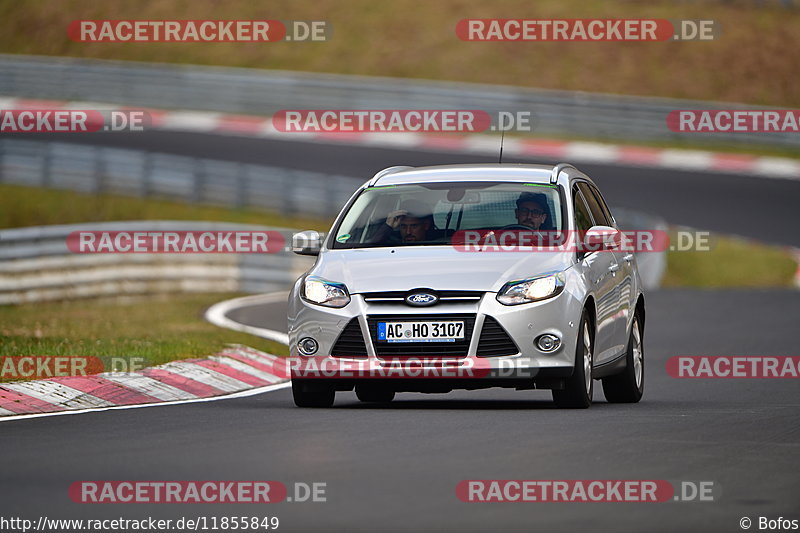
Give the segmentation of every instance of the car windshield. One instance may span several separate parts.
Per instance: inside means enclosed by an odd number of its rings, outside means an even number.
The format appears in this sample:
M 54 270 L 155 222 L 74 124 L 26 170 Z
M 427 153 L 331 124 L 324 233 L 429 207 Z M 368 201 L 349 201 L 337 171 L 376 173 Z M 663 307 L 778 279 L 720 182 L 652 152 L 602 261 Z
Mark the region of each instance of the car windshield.
M 559 190 L 557 186 L 544 184 L 491 182 L 483 183 L 465 182 L 378 186 L 365 189 L 351 206 L 335 231 L 332 248 L 356 248 L 405 245 L 414 246 L 451 244 L 454 235 L 465 230 L 492 230 L 503 229 L 516 230 L 561 231 L 563 223 Z

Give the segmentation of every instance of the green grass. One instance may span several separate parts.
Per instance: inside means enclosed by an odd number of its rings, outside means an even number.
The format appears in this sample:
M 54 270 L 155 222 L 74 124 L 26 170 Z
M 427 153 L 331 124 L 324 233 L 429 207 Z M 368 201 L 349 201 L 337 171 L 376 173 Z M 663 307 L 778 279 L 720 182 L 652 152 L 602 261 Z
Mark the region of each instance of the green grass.
M 35 2 L 0 0 L 0 51 L 11 53 L 182 63 L 445 80 L 636 95 L 717 100 L 789 107 L 800 106 L 800 86 L 796 82 L 796 64 L 793 54 L 800 44 L 800 10 L 783 8 L 778 1 L 756 2 L 752 0 L 689 2 L 669 0 L 536 0 L 497 0 L 493 2 L 458 0 L 376 2 L 371 0 L 318 0 L 314 2 L 275 0 L 267 3 L 244 0 L 171 0 L 86 2 L 82 0 L 42 0 Z M 488 43 L 459 41 L 455 33 L 456 23 L 463 18 L 631 18 L 714 19 L 721 25 L 721 37 L 712 42 L 522 42 Z M 69 40 L 66 26 L 76 19 L 266 19 L 285 20 L 327 20 L 333 28 L 332 40 L 321 43 L 82 43 Z
M 288 348 L 278 343 L 218 327 L 203 319 L 205 309 L 217 302 L 240 295 L 216 293 L 212 294 L 180 294 L 55 302 L 35 303 L 11 306 L 0 306 L 0 356 L 98 356 L 104 363 L 106 370 L 111 370 L 111 358 L 123 358 L 130 363 L 133 358 L 141 358 L 147 366 L 162 364 L 172 360 L 213 355 L 230 343 L 247 345 L 260 350 L 282 356 L 288 356 Z
M 330 224 L 326 221 L 282 216 L 278 214 L 252 209 L 237 209 L 191 204 L 153 198 L 142 198 L 105 194 L 89 194 L 70 191 L 0 184 L 0 228 L 9 228 L 41 225 L 136 220 L 191 220 L 216 221 L 321 230 L 326 232 Z
M 749 288 L 780 287 L 791 287 L 797 264 L 784 247 L 759 244 L 738 238 L 714 235 L 711 241 L 711 251 L 671 251 L 667 253 L 667 270 L 661 285 L 665 287 L 728 288 L 745 287 Z

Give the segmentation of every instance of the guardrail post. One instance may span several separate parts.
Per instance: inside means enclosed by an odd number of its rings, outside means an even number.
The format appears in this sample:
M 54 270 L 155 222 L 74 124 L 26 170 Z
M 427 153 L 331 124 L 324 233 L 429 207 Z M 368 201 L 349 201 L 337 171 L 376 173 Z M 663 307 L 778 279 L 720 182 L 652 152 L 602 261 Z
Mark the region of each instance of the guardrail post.
M 93 152 L 95 157 L 94 166 L 94 194 L 100 194 L 106 191 L 106 175 L 106 168 L 104 156 L 105 148 L 97 146 Z
M 193 167 L 193 190 L 191 196 L 195 203 L 201 203 L 204 197 L 205 179 L 205 174 L 204 161 L 201 159 L 195 159 Z
M 296 186 L 299 180 L 296 172 L 292 170 L 288 170 L 283 172 L 283 180 L 284 188 L 282 208 L 281 211 L 283 215 L 288 216 L 306 214 L 304 213 L 297 213 L 295 210 L 294 201 Z
M 42 187 L 51 187 L 52 183 L 52 179 L 51 172 L 52 174 L 53 143 L 48 142 L 44 145 L 41 169 L 42 169 L 42 174 L 40 182 Z
M 337 209 L 336 202 L 336 183 L 338 180 L 338 176 L 332 175 L 324 176 L 325 182 L 325 189 L 326 193 L 324 213 L 329 217 L 333 217 L 337 214 L 336 209 Z
M 144 160 L 142 164 L 142 172 L 140 186 L 140 196 L 146 197 L 149 196 L 151 187 L 150 184 L 152 178 L 153 166 L 153 155 L 149 152 L 143 152 Z
M 248 179 L 246 167 L 241 163 L 236 163 L 236 179 L 234 203 L 237 208 L 241 208 L 245 206 L 248 190 Z

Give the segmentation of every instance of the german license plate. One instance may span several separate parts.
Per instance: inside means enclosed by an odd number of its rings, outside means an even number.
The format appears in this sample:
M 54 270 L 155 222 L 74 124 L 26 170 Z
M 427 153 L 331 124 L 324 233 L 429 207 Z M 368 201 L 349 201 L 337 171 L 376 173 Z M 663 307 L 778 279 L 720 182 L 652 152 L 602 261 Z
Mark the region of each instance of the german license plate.
M 464 321 L 426 321 L 424 322 L 378 322 L 377 337 L 378 341 L 393 343 L 398 342 L 453 342 L 464 339 Z

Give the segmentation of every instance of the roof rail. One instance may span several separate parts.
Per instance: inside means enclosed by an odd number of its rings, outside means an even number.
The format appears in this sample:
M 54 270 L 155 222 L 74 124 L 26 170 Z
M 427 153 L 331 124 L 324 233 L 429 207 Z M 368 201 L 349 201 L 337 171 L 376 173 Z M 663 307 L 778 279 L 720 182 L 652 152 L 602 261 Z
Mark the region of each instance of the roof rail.
M 374 186 L 380 178 L 397 172 L 414 168 L 410 166 L 393 166 L 384 169 L 376 173 L 370 181 L 368 186 Z
M 559 163 L 552 168 L 550 179 L 550 184 L 556 184 L 558 180 L 558 177 L 563 170 L 568 169 L 572 169 L 577 171 L 577 168 L 571 164 L 567 163 Z

